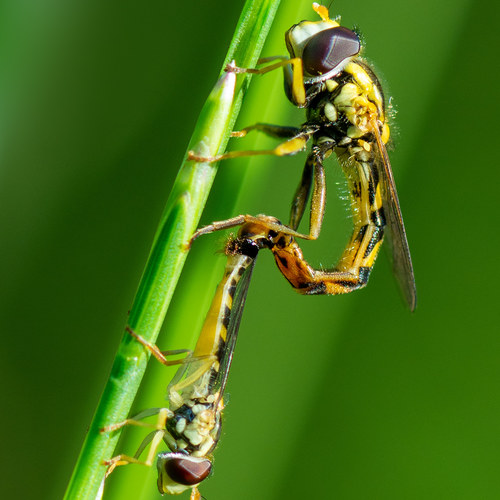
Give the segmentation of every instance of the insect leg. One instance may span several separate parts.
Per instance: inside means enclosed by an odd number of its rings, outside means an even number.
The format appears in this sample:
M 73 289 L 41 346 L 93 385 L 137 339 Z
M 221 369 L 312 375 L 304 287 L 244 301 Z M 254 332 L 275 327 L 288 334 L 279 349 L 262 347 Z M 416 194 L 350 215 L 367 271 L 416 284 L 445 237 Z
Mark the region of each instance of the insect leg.
M 293 199 L 291 209 L 289 226 L 296 230 L 300 224 L 311 189 L 311 184 L 313 187 L 313 192 L 311 202 L 309 239 L 317 239 L 319 235 L 324 215 L 326 200 L 326 185 L 323 161 L 325 154 L 320 147 L 314 146 L 306 161 L 302 177 Z
M 255 130 L 260 131 L 267 135 L 271 137 L 280 138 L 292 138 L 298 135 L 301 131 L 298 127 L 294 127 L 275 125 L 262 123 L 258 123 L 251 126 L 246 127 L 239 131 L 233 131 L 230 136 L 240 138 L 246 136 L 249 131 Z
M 207 358 L 204 356 L 199 356 L 195 357 L 191 356 L 192 351 L 188 349 L 183 349 L 162 351 L 155 345 L 146 340 L 145 338 L 135 332 L 127 325 L 126 331 L 135 338 L 161 363 L 166 366 L 191 363 L 192 362 Z M 187 356 L 178 360 L 168 360 L 167 356 L 180 354 L 187 353 Z
M 297 57 L 289 59 L 282 56 L 276 56 L 272 57 L 260 59 L 261 63 L 269 62 L 273 60 L 279 59 L 280 61 L 265 67 L 256 69 L 252 68 L 241 68 L 229 63 L 226 67 L 226 71 L 231 71 L 237 73 L 264 74 L 277 69 L 291 66 L 292 72 L 290 86 L 293 100 L 299 107 L 303 107 L 306 102 L 306 96 L 303 75 L 303 68 L 302 59 Z M 287 76 L 285 72 L 285 79 Z
M 308 156 L 303 171 L 302 176 L 293 198 L 291 208 L 289 226 L 295 229 L 297 229 L 303 216 L 306 204 L 309 197 L 313 180 L 313 167 Z
M 127 419 L 121 422 L 104 427 L 100 431 L 101 433 L 110 432 L 117 430 L 127 425 L 139 426 L 144 427 L 156 427 L 156 425 L 143 422 L 141 420 L 148 417 L 159 414 L 163 410 L 166 408 L 149 408 L 149 409 L 142 411 L 133 417 Z
M 198 155 L 193 151 L 188 151 L 188 161 L 204 162 L 213 163 L 221 160 L 252 156 L 264 155 L 283 156 L 292 155 L 304 149 L 311 135 L 305 132 L 300 132 L 299 134 L 278 145 L 278 146 L 273 149 L 267 150 L 245 151 L 232 151 L 211 157 L 206 157 Z
M 108 467 L 106 474 L 106 478 L 113 472 L 116 467 L 133 463 L 149 466 L 151 466 L 155 457 L 158 446 L 163 440 L 166 433 L 166 422 L 171 412 L 166 408 L 161 408 L 158 413 L 158 419 L 156 425 L 155 424 L 156 430 L 148 435 L 143 441 L 134 457 L 123 454 L 118 455 L 110 459 L 103 462 L 103 465 L 107 465 Z M 151 443 L 150 448 L 146 460 L 142 461 L 137 458 L 150 441 Z
M 202 235 L 229 228 L 240 226 L 247 223 L 252 223 L 262 227 L 261 231 L 265 232 L 271 230 L 303 239 L 311 239 L 309 235 L 302 234 L 289 227 L 286 226 L 275 219 L 262 216 L 241 215 L 233 218 L 222 221 L 216 221 L 211 224 L 201 228 L 194 233 L 188 245 L 188 249 L 190 247 L 193 241 Z

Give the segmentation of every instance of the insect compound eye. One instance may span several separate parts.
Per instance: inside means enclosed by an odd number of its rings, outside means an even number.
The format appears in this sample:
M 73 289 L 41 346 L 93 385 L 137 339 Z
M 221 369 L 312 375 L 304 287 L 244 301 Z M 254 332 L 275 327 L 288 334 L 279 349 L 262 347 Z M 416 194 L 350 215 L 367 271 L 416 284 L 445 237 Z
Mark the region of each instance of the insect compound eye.
M 303 51 L 302 58 L 305 72 L 313 76 L 322 75 L 329 72 L 342 65 L 343 62 L 359 53 L 361 45 L 358 36 L 352 31 L 344 27 L 334 27 L 322 31 L 313 36 L 306 44 Z
M 193 486 L 204 480 L 210 473 L 212 465 L 210 460 L 201 458 L 173 456 L 171 459 L 165 460 L 163 466 L 165 471 L 170 478 L 177 483 L 188 486 Z

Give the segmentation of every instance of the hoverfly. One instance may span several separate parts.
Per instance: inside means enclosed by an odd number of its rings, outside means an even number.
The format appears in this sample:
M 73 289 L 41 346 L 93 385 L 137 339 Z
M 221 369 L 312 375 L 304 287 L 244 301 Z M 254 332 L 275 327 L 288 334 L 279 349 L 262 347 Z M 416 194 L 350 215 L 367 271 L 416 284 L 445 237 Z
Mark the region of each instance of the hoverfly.
M 241 227 L 238 237 L 229 241 L 225 250 L 227 261 L 224 275 L 218 286 L 194 350 L 181 360 L 167 360 L 167 356 L 187 351 L 162 351 L 127 327 L 127 331 L 134 337 L 161 363 L 168 366 L 175 364 L 181 365 L 168 387 L 169 407 L 148 409 L 125 421 L 104 428 L 101 432 L 112 432 L 128 425 L 149 426 L 140 420 L 157 414 L 157 420 L 153 431 L 146 436 L 133 457 L 121 454 L 104 462 L 108 467 L 106 478 L 118 466 L 134 463 L 152 466 L 157 455 L 158 488 L 161 494 L 179 494 L 191 488 L 191 500 L 201 499 L 198 489 L 199 484 L 210 475 L 212 464 L 212 454 L 219 440 L 221 429 L 221 417 L 224 406 L 223 398 L 250 279 L 256 258 L 261 248 L 273 246 L 266 233 L 268 227 L 264 224 L 248 224 Z M 165 442 L 171 451 L 156 454 L 161 442 Z M 140 460 L 140 455 L 149 445 L 149 450 L 145 460 Z M 275 222 L 273 218 L 265 218 L 265 222 Z
M 314 3 L 313 8 L 320 17 L 320 21 L 303 21 L 291 27 L 284 35 L 290 58 L 280 56 L 263 59 L 261 63 L 279 61 L 260 69 L 250 69 L 228 66 L 228 71 L 262 74 L 283 67 L 286 95 L 293 104 L 306 110 L 306 122 L 300 127 L 286 127 L 259 123 L 232 134 L 236 137 L 242 137 L 252 130 L 259 130 L 271 136 L 287 139 L 272 150 L 248 151 L 233 151 L 214 157 L 201 157 L 190 151 L 190 159 L 197 161 L 215 161 L 243 156 L 264 155 L 286 156 L 300 152 L 312 139 L 312 147 L 306 161 L 302 177 L 293 199 L 288 230 L 282 229 L 288 235 L 314 240 L 319 237 L 325 209 L 326 190 L 323 162 L 334 152 L 346 176 L 350 192 L 354 230 L 337 265 L 330 271 L 317 270 L 308 265 L 306 261 L 298 262 L 293 274 L 277 259 L 278 266 L 299 293 L 308 294 L 334 294 L 347 293 L 366 285 L 387 228 L 395 274 L 411 311 L 416 308 L 416 292 L 412 262 L 394 180 L 386 147 L 390 135 L 383 92 L 374 71 L 360 56 L 362 46 L 358 35 L 330 18 L 326 7 Z M 312 189 L 309 227 L 307 236 L 296 232 L 304 213 Z M 199 234 L 248 220 L 246 215 L 225 221 L 219 222 L 200 230 Z

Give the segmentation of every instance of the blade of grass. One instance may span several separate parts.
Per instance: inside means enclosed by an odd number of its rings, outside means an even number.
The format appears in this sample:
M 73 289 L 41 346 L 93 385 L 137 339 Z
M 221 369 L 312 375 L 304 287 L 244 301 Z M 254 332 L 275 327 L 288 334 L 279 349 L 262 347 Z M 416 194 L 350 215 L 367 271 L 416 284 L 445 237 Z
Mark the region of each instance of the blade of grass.
M 175 182 L 155 236 L 152 249 L 133 304 L 128 322 L 131 327 L 149 341 L 155 343 L 186 257 L 184 246 L 197 226 L 217 170 L 216 165 L 184 161 Z M 148 356 L 142 346 L 125 334 L 122 340 L 106 386 L 65 495 L 66 499 L 93 499 L 99 496 L 105 470 L 102 460 L 112 457 L 119 433 L 104 434 L 99 431 L 104 426 L 124 420 L 128 415 L 146 368 Z M 188 148 L 204 155 L 215 155 L 224 151 L 232 128 L 238 114 L 243 96 L 248 86 L 249 76 L 239 77 L 240 84 L 234 93 L 235 75 L 229 73 L 222 76 L 203 107 Z M 233 60 L 243 67 L 255 66 L 279 4 L 279 0 L 247 0 L 231 43 L 224 65 Z

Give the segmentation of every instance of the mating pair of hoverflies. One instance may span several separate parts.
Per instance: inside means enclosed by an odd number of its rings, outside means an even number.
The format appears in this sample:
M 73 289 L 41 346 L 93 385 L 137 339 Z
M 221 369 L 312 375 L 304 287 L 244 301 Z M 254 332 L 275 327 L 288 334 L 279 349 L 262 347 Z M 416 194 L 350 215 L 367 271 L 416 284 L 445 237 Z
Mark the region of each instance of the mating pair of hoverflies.
M 320 21 L 303 21 L 291 27 L 284 36 L 290 57 L 271 57 L 260 61 L 270 64 L 259 69 L 245 69 L 230 65 L 227 72 L 262 74 L 283 67 L 286 95 L 293 104 L 306 110 L 306 121 L 300 128 L 258 124 L 232 134 L 240 138 L 253 129 L 284 140 L 275 149 L 267 151 L 232 151 L 216 157 L 202 157 L 191 151 L 188 158 L 193 161 L 212 162 L 235 157 L 268 154 L 278 156 L 290 155 L 305 149 L 308 142 L 312 142 L 299 185 L 293 199 L 289 224 L 285 225 L 275 218 L 267 216 L 241 216 L 215 223 L 196 232 L 191 241 L 203 234 L 222 229 L 239 226 L 239 232 L 226 246 L 227 262 L 223 278 L 220 282 L 195 348 L 183 360 L 171 361 L 166 357 L 174 352 L 163 352 L 128 328 L 129 332 L 164 365 L 181 364 L 168 388 L 169 408 L 149 409 L 132 418 L 103 429 L 108 433 L 127 425 L 142 425 L 141 418 L 157 415 L 155 429 L 145 438 L 134 457 L 119 455 L 107 461 L 109 475 L 117 466 L 132 463 L 152 465 L 159 445 L 164 441 L 170 450 L 157 456 L 158 486 L 160 493 L 175 494 L 191 489 L 191 500 L 200 499 L 198 486 L 210 473 L 212 465 L 211 456 L 220 435 L 223 396 L 252 269 L 259 251 L 267 247 L 274 255 L 277 266 L 295 290 L 302 294 L 343 294 L 365 286 L 384 237 L 389 240 L 394 272 L 411 311 L 416 307 L 416 294 L 412 264 L 395 185 L 386 148 L 389 137 L 386 105 L 380 84 L 372 69 L 360 56 L 362 47 L 358 35 L 330 18 L 326 7 L 314 3 L 313 8 L 320 17 Z M 352 207 L 353 233 L 333 271 L 314 269 L 304 258 L 296 238 L 316 239 L 320 233 L 325 208 L 326 188 L 323 163 L 334 152 L 346 176 Z M 310 233 L 301 235 L 297 231 L 310 197 Z M 146 459 L 140 461 L 139 456 L 149 447 Z

